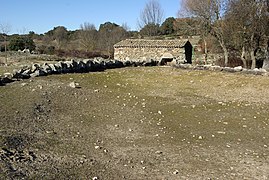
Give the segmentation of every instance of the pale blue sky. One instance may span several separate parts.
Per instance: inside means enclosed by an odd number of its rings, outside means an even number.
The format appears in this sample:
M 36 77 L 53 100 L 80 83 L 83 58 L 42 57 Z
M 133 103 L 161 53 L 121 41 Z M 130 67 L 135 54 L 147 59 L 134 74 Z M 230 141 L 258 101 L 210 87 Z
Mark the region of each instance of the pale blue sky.
M 69 30 L 79 29 L 81 23 L 87 22 L 95 24 L 96 28 L 98 29 L 100 24 L 109 21 L 121 25 L 125 23 L 133 30 L 137 30 L 137 21 L 140 15 L 140 13 L 148 0 L 0 0 L 0 23 L 4 24 L 7 23 L 11 25 L 11 32 L 8 34 L 21 33 L 28 33 L 29 31 L 33 31 L 37 33 L 44 33 L 52 29 L 57 26 L 64 26 Z M 165 18 L 170 17 L 175 17 L 179 8 L 180 0 L 159 0 L 160 4 L 164 11 Z

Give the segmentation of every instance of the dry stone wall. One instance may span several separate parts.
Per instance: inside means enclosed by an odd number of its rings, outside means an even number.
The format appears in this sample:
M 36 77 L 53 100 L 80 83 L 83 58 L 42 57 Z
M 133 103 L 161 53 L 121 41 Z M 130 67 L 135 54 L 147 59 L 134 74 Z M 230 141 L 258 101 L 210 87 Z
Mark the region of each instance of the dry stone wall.
M 147 66 L 155 66 L 159 65 L 159 61 L 150 60 L 146 61 L 133 61 L 125 60 L 127 61 L 109 60 L 94 60 L 87 59 L 83 60 L 62 61 L 55 64 L 50 64 L 46 63 L 42 64 L 34 64 L 31 66 L 22 69 L 16 70 L 12 73 L 5 73 L 4 75 L 0 75 L 0 86 L 16 81 L 30 78 L 34 77 L 45 76 L 53 74 L 76 73 L 83 73 L 99 71 L 103 71 L 107 69 L 128 67 Z M 232 73 L 238 73 L 251 74 L 256 75 L 269 76 L 269 72 L 265 69 L 245 69 L 240 66 L 235 68 L 215 66 L 213 65 L 201 65 L 181 64 L 174 60 L 170 65 L 174 67 L 183 69 L 192 70 L 203 70 L 218 71 L 222 71 Z
M 15 69 L 13 73 L 5 73 L 4 75 L 0 76 L 0 86 L 2 86 L 8 83 L 23 79 L 26 79 L 34 77 L 45 76 L 53 74 L 76 73 L 83 73 L 99 71 L 103 71 L 107 69 L 119 68 L 131 66 L 154 66 L 158 65 L 158 62 L 156 61 L 151 60 L 147 61 L 126 61 L 124 62 L 116 60 L 108 60 L 100 59 L 98 60 L 86 59 L 84 60 L 80 60 L 62 61 L 55 64 L 50 64 L 46 63 L 42 64 L 34 64 L 28 67 L 17 70 L 16 71 Z

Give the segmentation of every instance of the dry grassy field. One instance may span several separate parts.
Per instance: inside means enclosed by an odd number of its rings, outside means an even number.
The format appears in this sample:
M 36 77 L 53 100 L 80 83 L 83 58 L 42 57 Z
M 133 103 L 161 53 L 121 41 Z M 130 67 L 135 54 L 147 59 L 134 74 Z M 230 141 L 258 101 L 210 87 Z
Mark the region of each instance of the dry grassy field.
M 117 69 L 81 74 L 54 75 L 15 82 L 0 88 L 0 179 L 172 179 L 269 179 L 269 81 L 268 77 L 208 71 L 191 71 L 166 67 L 138 67 Z M 72 82 L 77 82 L 81 88 L 73 88 L 68 85 Z

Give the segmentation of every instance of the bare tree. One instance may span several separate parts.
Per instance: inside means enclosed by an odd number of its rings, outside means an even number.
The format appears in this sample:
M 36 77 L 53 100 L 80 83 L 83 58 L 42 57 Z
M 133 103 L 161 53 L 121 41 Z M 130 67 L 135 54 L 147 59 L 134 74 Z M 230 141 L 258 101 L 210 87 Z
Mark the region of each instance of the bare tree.
M 104 50 L 109 57 L 109 58 L 113 57 L 114 51 L 113 45 L 122 40 L 127 38 L 128 36 L 128 32 L 122 27 L 114 23 L 108 22 L 105 23 L 100 25 L 98 33 L 99 37 L 98 39 L 99 47 L 100 49 Z
M 98 36 L 97 38 L 98 33 L 94 24 L 89 23 L 85 22 L 84 24 L 81 24 L 80 28 L 79 39 L 80 45 L 87 51 L 94 51 L 95 47 L 96 49 L 97 40 Z
M 4 38 L 5 55 L 6 62 L 4 63 L 7 65 L 8 58 L 7 55 L 7 38 L 8 34 L 11 30 L 11 25 L 7 23 L 1 23 L 0 26 L 0 30 Z
M 194 17 L 199 19 L 201 23 L 200 24 L 200 29 L 203 30 L 205 35 L 208 33 L 214 36 L 218 41 L 223 51 L 224 54 L 225 64 L 226 67 L 228 63 L 228 59 L 229 55 L 227 46 L 225 41 L 224 30 L 226 25 L 224 20 L 223 18 L 227 3 L 230 0 L 182 0 L 182 8 L 184 8 L 186 12 L 190 17 Z
M 164 11 L 162 9 L 160 4 L 158 0 L 149 0 L 146 4 L 143 10 L 142 10 L 140 14 L 140 18 L 138 22 L 139 27 L 140 29 L 146 26 L 147 25 L 153 24 L 154 25 L 160 25 L 162 22 L 164 18 Z
M 66 28 L 67 27 L 61 26 L 57 26 L 59 27 L 55 27 L 54 30 L 53 35 L 56 41 L 58 49 L 62 48 L 62 46 L 66 45 L 68 40 L 68 32 Z
M 230 39 L 235 47 L 241 49 L 241 60 L 246 68 L 246 63 L 248 59 L 252 61 L 251 67 L 253 70 L 256 66 L 256 60 L 259 53 L 260 52 L 268 53 L 268 30 L 269 18 L 267 2 L 264 0 L 231 0 L 229 4 L 229 10 L 226 17 L 226 20 L 229 25 L 229 28 L 233 30 L 233 33 L 230 33 Z M 244 9 L 244 11 L 241 10 Z

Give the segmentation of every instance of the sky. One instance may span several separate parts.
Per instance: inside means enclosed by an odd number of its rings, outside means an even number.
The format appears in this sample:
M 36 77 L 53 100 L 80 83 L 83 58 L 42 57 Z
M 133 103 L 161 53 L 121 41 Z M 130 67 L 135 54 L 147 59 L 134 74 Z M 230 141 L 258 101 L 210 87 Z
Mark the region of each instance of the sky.
M 80 25 L 86 22 L 94 24 L 98 30 L 99 29 L 99 25 L 109 21 L 121 25 L 125 22 L 131 30 L 138 30 L 137 24 L 140 14 L 148 0 L 0 0 L 0 24 L 7 24 L 11 26 L 9 34 L 25 34 L 31 31 L 33 31 L 38 34 L 42 34 L 58 26 L 63 26 L 70 30 L 75 30 L 80 28 Z M 164 12 L 165 19 L 168 17 L 176 17 L 180 5 L 180 0 L 158 0 Z

